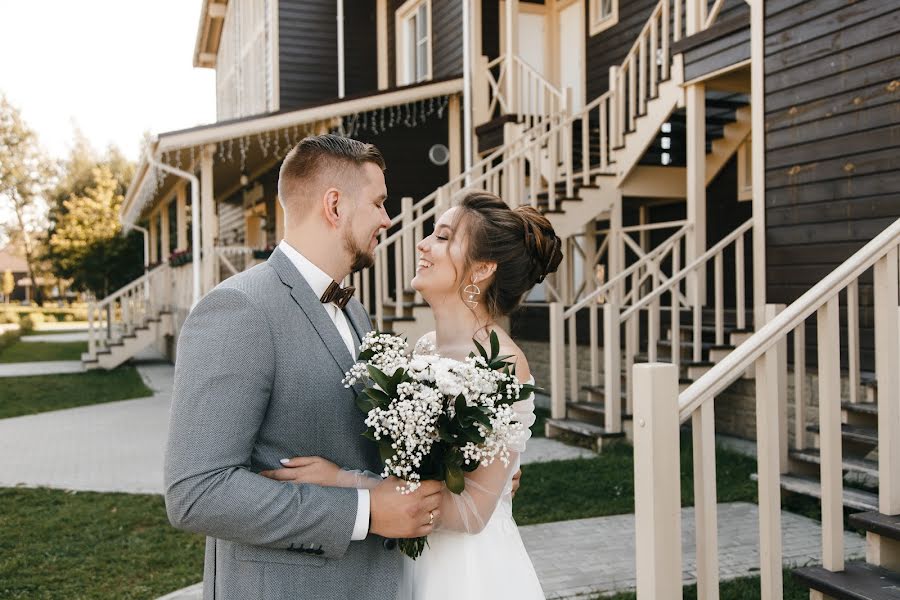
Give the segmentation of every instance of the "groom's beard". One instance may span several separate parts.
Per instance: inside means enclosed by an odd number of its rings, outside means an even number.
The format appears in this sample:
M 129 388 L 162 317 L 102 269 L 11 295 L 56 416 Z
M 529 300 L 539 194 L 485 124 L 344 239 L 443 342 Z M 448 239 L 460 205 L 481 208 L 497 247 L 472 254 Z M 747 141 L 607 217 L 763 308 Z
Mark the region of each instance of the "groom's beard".
M 344 240 L 345 248 L 352 258 L 351 267 L 351 274 L 373 266 L 374 264 L 374 255 L 359 247 L 349 231 Z

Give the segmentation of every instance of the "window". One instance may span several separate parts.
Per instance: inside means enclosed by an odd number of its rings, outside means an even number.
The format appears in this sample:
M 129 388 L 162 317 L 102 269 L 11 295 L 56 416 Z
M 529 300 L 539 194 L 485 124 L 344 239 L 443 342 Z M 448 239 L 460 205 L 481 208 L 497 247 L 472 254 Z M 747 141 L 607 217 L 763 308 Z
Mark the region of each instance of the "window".
M 590 34 L 595 35 L 617 24 L 618 20 L 618 6 L 619 0 L 590 0 Z
M 397 50 L 397 85 L 406 85 L 421 82 L 431 78 L 431 26 L 430 22 L 431 12 L 430 0 L 409 0 L 396 12 Z

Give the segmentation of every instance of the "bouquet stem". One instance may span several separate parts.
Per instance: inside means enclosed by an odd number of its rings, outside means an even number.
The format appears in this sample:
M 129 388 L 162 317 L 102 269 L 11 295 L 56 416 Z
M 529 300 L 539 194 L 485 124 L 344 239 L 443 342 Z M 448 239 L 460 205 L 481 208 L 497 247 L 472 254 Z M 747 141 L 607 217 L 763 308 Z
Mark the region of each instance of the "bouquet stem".
M 399 549 L 406 555 L 414 560 L 422 554 L 427 543 L 427 537 L 417 537 L 419 538 L 403 539 L 398 540 Z

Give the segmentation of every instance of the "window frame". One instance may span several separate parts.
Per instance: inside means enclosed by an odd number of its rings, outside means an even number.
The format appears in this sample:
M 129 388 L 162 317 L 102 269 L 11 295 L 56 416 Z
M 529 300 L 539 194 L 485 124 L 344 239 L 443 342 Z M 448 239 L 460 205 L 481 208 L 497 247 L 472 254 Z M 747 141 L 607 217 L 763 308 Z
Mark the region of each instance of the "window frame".
M 395 64 L 395 80 L 397 86 L 411 85 L 431 80 L 433 76 L 432 66 L 433 62 L 432 8 L 430 0 L 408 0 L 395 11 L 395 45 L 396 49 Z M 411 27 L 418 29 L 418 24 L 414 19 L 418 18 L 423 7 L 425 17 L 427 21 L 424 38 L 411 39 Z M 418 69 L 417 50 L 424 44 L 425 64 L 424 74 L 410 73 L 412 67 Z
M 612 27 L 618 23 L 619 13 L 619 0 L 610 0 L 612 10 L 606 17 L 599 15 L 600 11 L 602 0 L 589 0 L 589 32 L 591 36 L 598 34 Z

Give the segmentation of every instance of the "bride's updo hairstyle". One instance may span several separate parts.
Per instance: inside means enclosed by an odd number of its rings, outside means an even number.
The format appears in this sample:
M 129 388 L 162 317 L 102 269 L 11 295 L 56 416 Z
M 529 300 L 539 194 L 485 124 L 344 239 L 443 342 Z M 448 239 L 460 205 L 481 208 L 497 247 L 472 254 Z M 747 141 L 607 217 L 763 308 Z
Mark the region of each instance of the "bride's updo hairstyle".
M 508 315 L 519 306 L 525 295 L 535 284 L 542 282 L 547 275 L 556 271 L 562 259 L 561 241 L 556 235 L 550 222 L 537 210 L 529 206 L 523 206 L 512 209 L 496 195 L 482 191 L 469 193 L 461 202 L 458 224 L 464 226 L 467 241 L 463 269 L 463 273 L 471 273 L 474 264 L 483 261 L 496 263 L 497 267 L 492 282 L 487 288 L 482 284 L 481 301 L 492 318 Z M 462 282 L 463 289 L 472 280 Z

